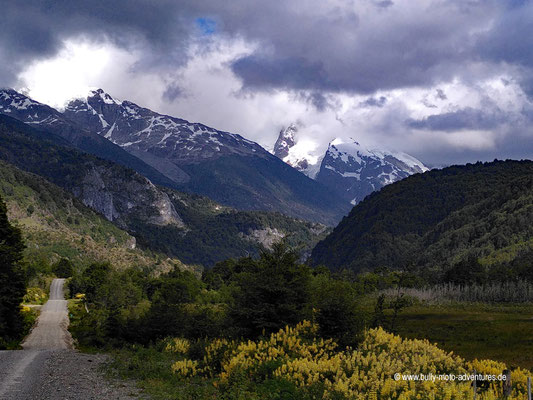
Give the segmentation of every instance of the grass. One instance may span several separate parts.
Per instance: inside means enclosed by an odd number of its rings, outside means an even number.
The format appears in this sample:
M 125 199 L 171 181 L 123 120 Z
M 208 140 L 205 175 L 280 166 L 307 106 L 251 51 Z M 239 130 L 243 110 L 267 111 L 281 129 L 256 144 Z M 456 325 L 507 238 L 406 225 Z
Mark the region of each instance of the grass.
M 471 304 L 459 303 L 458 304 L 428 305 L 420 304 L 407 308 L 402 313 L 397 328 L 397 332 L 401 337 L 427 339 L 433 343 L 437 343 L 440 348 L 453 352 L 469 360 L 476 359 L 492 359 L 504 362 L 509 366 L 533 369 L 533 304 L 505 305 Z
M 200 379 L 194 382 L 190 382 L 184 383 L 183 379 L 172 373 L 171 366 L 176 360 L 176 356 L 171 353 L 165 353 L 160 349 L 153 347 L 130 346 L 130 348 L 112 351 L 113 362 L 108 365 L 108 375 L 114 378 L 125 379 L 133 379 L 137 381 L 137 386 L 150 395 L 152 399 L 171 400 L 192 400 L 200 398 L 213 398 L 215 390 L 211 383 Z

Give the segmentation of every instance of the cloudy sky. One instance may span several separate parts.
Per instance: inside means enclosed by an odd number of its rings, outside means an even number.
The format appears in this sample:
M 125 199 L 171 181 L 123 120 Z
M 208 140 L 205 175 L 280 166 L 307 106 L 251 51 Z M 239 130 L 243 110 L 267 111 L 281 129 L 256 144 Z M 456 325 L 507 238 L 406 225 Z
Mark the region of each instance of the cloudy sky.
M 533 158 L 533 2 L 517 0 L 289 0 L 262 1 L 246 0 L 28 0 L 20 1 L 0 0 L 3 18 L 0 28 L 0 85 L 24 90 L 37 100 L 61 107 L 68 99 L 85 94 L 89 88 L 101 87 L 116 98 L 130 100 L 154 110 L 237 133 L 271 148 L 281 127 L 296 122 L 311 151 L 318 155 L 334 137 L 351 138 L 373 146 L 408 152 L 431 165 L 511 158 Z

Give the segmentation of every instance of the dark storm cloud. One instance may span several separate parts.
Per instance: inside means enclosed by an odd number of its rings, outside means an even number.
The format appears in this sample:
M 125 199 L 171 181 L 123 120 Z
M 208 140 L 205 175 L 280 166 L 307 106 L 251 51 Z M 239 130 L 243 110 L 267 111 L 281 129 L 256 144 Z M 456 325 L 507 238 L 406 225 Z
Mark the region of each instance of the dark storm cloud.
M 173 58 L 173 62 L 179 63 L 179 57 L 175 57 L 176 49 L 183 51 L 194 21 L 185 20 L 187 15 L 182 14 L 178 2 L 167 0 L 152 1 L 148 0 L 117 0 L 109 1 L 103 0 L 81 1 L 59 0 L 37 0 L 9 1 L 1 0 L 0 5 L 3 14 L 0 26 L 0 52 L 2 56 L 0 71 L 3 72 L 0 84 L 8 84 L 26 62 L 55 55 L 62 47 L 64 40 L 81 36 L 92 41 L 108 40 L 119 46 L 129 48 L 138 48 L 143 46 L 146 52 Z
M 310 88 L 322 88 L 327 80 L 327 76 L 323 66 L 320 62 L 311 63 L 304 58 L 298 58 L 292 57 L 284 59 L 272 59 L 253 55 L 241 58 L 233 63 L 233 71 L 245 81 L 247 86 L 258 88 L 269 88 L 273 86 L 279 88 L 305 89 Z
M 375 3 L 378 7 L 387 8 L 392 6 L 393 4 L 394 6 L 394 2 L 390 0 L 381 0 L 383 1 L 378 1 Z
M 507 5 L 494 21 L 491 29 L 480 36 L 476 46 L 476 51 L 478 51 L 482 59 L 490 62 L 510 65 L 520 67 L 520 72 L 515 76 L 525 93 L 533 100 L 533 3 L 529 1 L 522 1 L 514 0 L 503 4 Z
M 330 109 L 334 109 L 338 106 L 333 99 L 326 95 L 320 92 L 301 92 L 298 97 L 302 100 L 310 104 L 318 111 L 322 112 Z
M 451 82 L 477 89 L 479 81 L 504 75 L 509 79 L 509 85 L 518 83 L 533 101 L 533 2 L 517 0 L 442 0 L 428 1 L 352 0 L 230 1 L 208 0 L 1 0 L 2 20 L 0 27 L 0 86 L 14 85 L 18 74 L 28 62 L 56 55 L 66 40 L 80 38 L 97 43 L 107 41 L 141 55 L 134 70 L 141 73 L 148 69 L 162 77 L 170 71 L 175 72 L 188 62 L 190 43 L 209 43 L 242 41 L 255 50 L 238 56 L 227 64 L 242 83 L 244 92 L 274 92 L 279 89 L 288 91 L 298 101 L 305 101 L 319 111 L 336 110 L 335 94 L 362 94 L 367 97 L 359 106 L 371 108 L 378 128 L 391 137 L 396 128 L 442 132 L 468 130 L 490 130 L 509 125 L 512 118 L 496 107 L 475 109 L 452 103 L 455 89 L 434 89 Z M 384 100 L 376 93 L 412 87 L 427 89 L 422 101 L 427 107 L 460 110 L 407 121 L 410 98 L 401 92 Z M 530 136 L 518 130 L 505 135 L 498 147 L 518 156 L 528 149 L 527 140 Z M 194 91 L 194 86 L 169 79 L 168 89 L 157 93 L 164 101 L 171 102 L 185 96 L 182 87 Z M 425 157 L 455 159 L 460 143 Z M 389 125 L 383 116 L 389 108 L 396 118 Z M 480 153 L 463 153 L 464 157 L 481 157 Z M 344 115 L 334 115 L 341 121 Z M 124 88 L 132 82 L 123 82 Z
M 411 119 L 406 121 L 407 125 L 411 128 L 450 132 L 464 130 L 491 130 L 496 128 L 509 120 L 505 114 L 498 110 L 493 110 L 492 112 L 488 112 L 468 107 L 457 111 L 440 114 L 432 115 L 420 120 Z
M 435 97 L 440 100 L 447 100 L 447 97 L 445 93 L 442 89 L 436 89 L 436 95 Z
M 532 46 L 531 5 L 527 4 L 501 9 L 492 1 L 455 1 L 401 5 L 405 12 L 392 12 L 400 6 L 389 1 L 372 1 L 374 12 L 361 10 L 361 4 L 346 0 L 316 3 L 308 0 L 265 2 L 242 0 L 223 2 L 216 0 L 113 0 L 36 0 L 10 1 L 2 0 L 3 20 L 0 26 L 0 45 L 15 69 L 19 67 L 18 63 L 55 54 L 61 47 L 63 39 L 82 35 L 96 41 L 105 38 L 123 47 L 142 47 L 147 58 L 141 66 L 178 67 L 187 61 L 186 51 L 191 37 L 220 35 L 229 38 L 243 38 L 258 45 L 257 51 L 233 61 L 232 69 L 242 80 L 245 87 L 260 90 L 277 89 L 370 93 L 380 90 L 429 85 L 450 79 L 463 71 L 470 61 L 478 59 L 477 45 L 486 59 L 502 59 L 529 65 Z M 475 32 L 487 28 L 498 11 L 497 25 L 476 44 Z M 511 31 L 505 29 L 509 23 L 519 28 Z
M 458 74 L 475 55 L 472 48 L 472 31 L 488 24 L 489 6 L 479 4 L 466 11 L 452 3 L 448 5 L 424 6 L 408 8 L 408 12 L 397 14 L 388 9 L 376 16 L 364 18 L 347 14 L 341 16 L 299 14 L 289 9 L 284 15 L 274 17 L 279 21 L 274 32 L 265 32 L 260 21 L 254 20 L 255 26 L 241 26 L 239 30 L 247 36 L 265 43 L 258 51 L 235 62 L 232 68 L 248 87 L 260 89 L 267 87 L 372 93 L 379 89 L 385 90 L 406 87 L 431 85 L 440 81 L 446 81 Z
M 364 101 L 359 104 L 362 107 L 376 107 L 381 108 L 386 104 L 387 100 L 387 98 L 383 96 L 378 97 L 380 98 L 372 97 L 371 97 Z
M 168 85 L 162 96 L 164 100 L 171 102 L 172 102 L 178 98 L 182 97 L 186 97 L 186 95 L 182 87 L 176 84 L 172 84 Z
M 243 38 L 258 45 L 257 51 L 234 61 L 233 70 L 248 88 L 261 90 L 273 88 L 303 90 L 372 93 L 376 90 L 428 85 L 451 78 L 472 55 L 471 31 L 487 24 L 492 2 L 475 2 L 467 8 L 462 2 L 451 1 L 447 4 L 404 6 L 408 12 L 394 13 L 397 5 L 389 1 L 374 2 L 376 16 L 368 12 L 364 14 L 349 0 L 316 3 L 308 0 L 266 2 L 199 0 L 110 0 L 37 0 L 9 1 L 3 0 L 1 4 L 4 16 L 0 31 L 0 44 L 15 62 L 54 54 L 60 47 L 63 39 L 82 34 L 94 40 L 104 37 L 121 46 L 143 46 L 161 67 L 166 62 L 174 66 L 186 62 L 186 49 L 190 38 L 196 34 L 224 36 L 230 38 Z

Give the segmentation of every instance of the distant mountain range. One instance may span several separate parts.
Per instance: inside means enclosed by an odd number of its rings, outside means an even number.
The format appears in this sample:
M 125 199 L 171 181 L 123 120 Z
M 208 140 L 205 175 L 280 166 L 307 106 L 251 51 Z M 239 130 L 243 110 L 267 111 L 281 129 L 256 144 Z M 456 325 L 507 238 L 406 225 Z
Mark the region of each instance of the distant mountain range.
M 422 162 L 407 154 L 399 152 L 393 152 L 383 149 L 369 149 L 354 140 L 347 141 L 339 138 L 331 142 L 323 155 L 319 157 L 310 157 L 308 150 L 298 138 L 298 127 L 293 124 L 281 130 L 273 151 L 276 156 L 316 181 L 330 188 L 341 198 L 353 205 L 357 204 L 369 194 L 389 184 L 405 178 L 410 175 L 427 171 L 428 169 Z
M 257 210 L 276 211 L 298 218 L 334 225 L 351 209 L 349 203 L 335 195 L 325 186 L 301 174 L 268 152 L 259 145 L 236 134 L 221 131 L 199 124 L 157 113 L 128 101 L 118 101 L 100 89 L 90 92 L 88 97 L 71 101 L 62 112 L 35 101 L 11 89 L 0 90 L 0 112 L 40 129 L 55 133 L 65 139 L 71 145 L 86 152 L 131 168 L 148 178 L 154 183 L 183 191 L 204 195 L 222 204 L 244 210 Z
M 308 254 L 313 245 L 329 231 L 324 225 L 299 220 L 277 213 L 258 211 L 240 211 L 217 203 L 207 198 L 155 185 L 145 177 L 131 169 L 77 150 L 65 139 L 51 132 L 36 129 L 29 125 L 8 116 L 0 115 L 0 159 L 22 170 L 39 175 L 72 194 L 86 206 L 96 211 L 120 228 L 135 236 L 138 245 L 178 259 L 184 262 L 211 266 L 218 261 L 229 258 L 257 254 L 259 245 L 268 246 L 274 241 L 286 236 L 290 244 L 300 248 L 304 254 Z M 23 178 L 44 197 L 50 192 L 53 196 L 68 197 L 63 194 L 58 195 L 39 179 Z M 64 221 L 61 216 L 72 212 L 67 200 L 66 205 L 50 215 L 52 219 Z M 0 192 L 22 178 L 4 180 L 0 173 Z M 28 207 L 27 200 L 23 205 L 18 196 L 20 207 Z M 80 212 L 75 211 L 72 218 Z M 24 177 L 29 175 L 17 174 Z

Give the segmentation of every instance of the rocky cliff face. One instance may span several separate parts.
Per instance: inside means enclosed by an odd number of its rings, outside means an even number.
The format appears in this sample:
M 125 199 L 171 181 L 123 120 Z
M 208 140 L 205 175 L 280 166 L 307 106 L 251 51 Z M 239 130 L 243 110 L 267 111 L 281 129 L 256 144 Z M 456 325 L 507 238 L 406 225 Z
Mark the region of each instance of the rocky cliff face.
M 207 196 L 223 204 L 243 210 L 260 210 L 277 211 L 299 218 L 331 224 L 335 223 L 349 210 L 349 204 L 333 196 L 322 186 L 308 179 L 282 163 L 259 145 L 236 134 L 222 131 L 197 123 L 192 123 L 182 119 L 160 114 L 128 101 L 119 101 L 99 89 L 91 92 L 86 98 L 70 101 L 63 114 L 66 118 L 107 139 L 154 168 L 177 185 L 171 187 Z
M 154 112 L 128 101 L 118 101 L 101 90 L 92 91 L 87 98 L 73 100 L 62 113 L 11 90 L 0 90 L 0 113 L 12 116 L 39 129 L 55 133 L 65 139 L 76 148 L 133 169 L 155 184 L 207 196 L 222 204 L 242 210 L 254 210 L 277 211 L 293 217 L 334 225 L 349 211 L 349 204 L 331 194 L 325 187 L 299 173 L 255 143 L 236 134 L 220 131 L 198 123 L 194 123 Z M 107 214 L 112 216 L 116 207 L 108 205 Z
M 67 147 L 55 145 L 55 135 L 33 129 L 19 121 L 0 115 L 0 158 L 22 169 L 42 176 L 59 186 L 71 192 L 87 206 L 100 213 L 107 219 L 114 222 L 122 228 L 128 228 L 129 221 L 134 220 L 157 225 L 170 225 L 183 226 L 183 222 L 165 192 L 151 183 L 148 179 L 133 170 Z
M 126 179 L 115 175 L 114 171 L 102 166 L 93 166 L 86 173 L 81 181 L 72 184 L 71 191 L 87 206 L 99 212 L 122 228 L 127 229 L 129 219 L 137 219 L 155 225 L 174 225 L 178 227 L 184 227 L 184 223 L 176 211 L 167 194 L 161 191 L 145 178 L 137 174 L 132 175 Z

